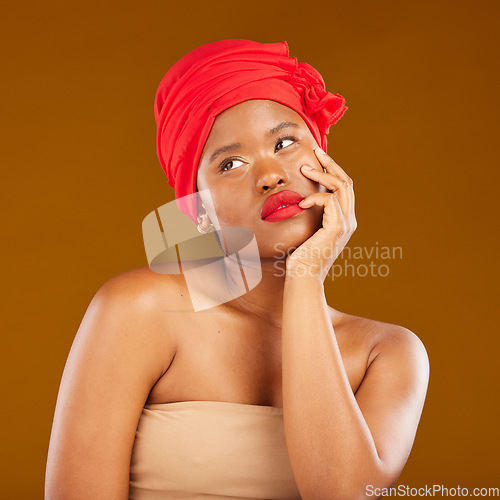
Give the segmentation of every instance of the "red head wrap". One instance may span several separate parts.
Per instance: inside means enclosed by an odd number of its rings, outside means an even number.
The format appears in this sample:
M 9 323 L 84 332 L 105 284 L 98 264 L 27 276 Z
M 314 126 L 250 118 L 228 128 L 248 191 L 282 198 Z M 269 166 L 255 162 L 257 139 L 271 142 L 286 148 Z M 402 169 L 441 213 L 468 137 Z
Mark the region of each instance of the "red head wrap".
M 197 192 L 197 171 L 202 151 L 216 116 L 232 106 L 251 99 L 265 99 L 272 100 L 287 106 L 301 115 L 320 147 L 326 151 L 327 137 L 330 127 L 340 119 L 347 109 L 343 96 L 325 91 L 325 82 L 320 73 L 310 65 L 290 57 L 287 42 L 263 43 L 240 39 L 214 41 L 194 49 L 174 64 L 167 72 L 161 81 L 155 97 L 154 108 L 157 127 L 157 153 L 162 167 L 168 178 L 169 185 L 175 188 L 175 196 L 180 210 L 185 213 L 196 223 L 196 203 L 192 200 L 179 206 L 179 198 Z

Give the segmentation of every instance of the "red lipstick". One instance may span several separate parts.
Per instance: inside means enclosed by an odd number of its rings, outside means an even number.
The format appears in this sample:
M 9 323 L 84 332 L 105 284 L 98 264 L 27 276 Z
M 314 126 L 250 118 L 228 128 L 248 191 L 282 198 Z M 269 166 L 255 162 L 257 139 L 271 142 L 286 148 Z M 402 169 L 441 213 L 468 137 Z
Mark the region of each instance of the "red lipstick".
M 288 190 L 283 190 L 268 197 L 263 206 L 261 212 L 261 219 L 267 222 L 275 222 L 287 219 L 305 210 L 298 206 L 298 203 L 304 199 L 304 197 L 294 191 Z

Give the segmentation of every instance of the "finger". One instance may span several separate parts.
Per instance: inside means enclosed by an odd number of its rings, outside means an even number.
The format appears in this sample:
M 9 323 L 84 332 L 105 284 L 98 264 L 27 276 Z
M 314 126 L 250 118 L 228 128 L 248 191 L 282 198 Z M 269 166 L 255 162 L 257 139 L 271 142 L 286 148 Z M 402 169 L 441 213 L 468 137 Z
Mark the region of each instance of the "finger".
M 326 168 L 327 172 L 337 176 L 342 179 L 348 182 L 352 183 L 352 180 L 342 168 L 326 153 L 319 147 L 314 150 L 316 155 L 322 166 Z
M 328 154 L 324 152 L 321 148 L 317 147 L 314 151 L 315 151 L 317 157 L 322 165 L 327 171 L 327 172 L 335 175 L 342 179 L 349 194 L 349 207 L 348 212 L 354 213 L 354 200 L 353 181 L 346 173 Z
M 343 212 L 347 215 L 351 209 L 351 198 L 349 193 L 350 187 L 340 178 L 334 175 L 320 171 L 317 169 L 308 170 L 302 165 L 301 170 L 306 177 L 321 184 L 331 191 L 336 192 Z
M 345 217 L 342 212 L 342 208 L 338 199 L 336 193 L 330 194 L 330 198 L 324 209 L 324 214 L 323 225 L 326 229 L 331 228 L 334 230 L 337 236 L 337 239 L 341 239 L 347 232 L 348 225 Z
M 316 205 L 324 207 L 324 212 L 327 217 L 325 221 L 328 226 L 336 227 L 341 229 L 343 234 L 351 234 L 356 230 L 357 226 L 354 210 L 345 213 L 338 197 L 339 190 L 332 193 L 315 193 L 310 195 L 305 198 L 298 204 L 301 208 L 306 209 Z
M 323 229 L 330 231 L 335 235 L 336 241 L 340 240 L 346 232 L 346 221 L 339 201 L 335 193 L 330 193 L 328 200 L 324 206 L 323 225 Z
M 344 233 L 346 224 L 340 203 L 335 193 L 314 193 L 303 200 L 298 204 L 302 208 L 309 208 L 313 206 L 319 206 L 323 207 L 323 227 L 326 229 L 332 229 L 338 233 Z
M 354 213 L 353 211 L 345 215 L 342 211 L 339 201 L 337 197 L 337 192 L 333 194 L 331 202 L 325 208 L 325 214 L 326 216 L 325 225 L 330 226 L 330 224 L 335 225 L 337 220 L 339 221 L 337 228 L 338 238 L 348 237 L 348 239 L 357 228 L 357 224 Z M 337 211 L 339 215 L 335 214 L 332 218 L 332 222 L 330 223 L 328 217 L 330 212 L 329 212 L 328 208 L 331 204 L 338 206 Z
M 337 203 L 341 204 L 336 196 L 337 192 L 333 193 L 314 193 L 306 197 L 300 202 L 297 204 L 302 208 L 309 208 L 313 206 L 321 206 L 325 207 L 331 200 L 334 195 L 337 200 Z
M 341 178 L 308 165 L 301 165 L 301 172 L 305 175 L 314 180 L 320 183 L 330 190 L 336 190 L 346 185 Z

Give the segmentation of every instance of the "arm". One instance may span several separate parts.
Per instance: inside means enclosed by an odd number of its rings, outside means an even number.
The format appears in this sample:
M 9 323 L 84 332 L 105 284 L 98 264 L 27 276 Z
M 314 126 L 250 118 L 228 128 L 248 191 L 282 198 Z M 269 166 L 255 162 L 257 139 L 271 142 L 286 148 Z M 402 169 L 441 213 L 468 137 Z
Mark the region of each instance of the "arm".
M 54 418 L 47 462 L 45 496 L 47 500 L 74 500 L 81 499 L 104 500 L 123 500 L 128 499 L 130 463 L 135 434 L 143 406 L 151 389 L 168 365 L 168 359 L 174 356 L 174 350 L 167 337 L 160 337 L 152 325 L 156 309 L 154 295 L 146 290 L 140 291 L 131 271 L 112 279 L 100 289 L 90 304 L 71 348 L 62 378 Z
M 333 327 L 328 316 L 323 284 L 328 271 L 357 227 L 354 211 L 353 180 L 325 153 L 316 148 L 318 163 L 310 170 L 302 168 L 303 174 L 311 180 L 321 184 L 331 192 L 318 192 L 308 196 L 299 204 L 303 209 L 317 204 L 324 207 L 322 227 L 288 257 L 284 295 L 282 342 L 284 424 L 288 450 L 297 485 L 304 500 L 355 499 L 367 498 L 367 484 L 377 488 L 390 486 L 398 477 L 406 461 L 412 445 L 425 398 L 429 369 L 427 355 L 422 344 L 414 334 L 401 327 L 387 325 L 381 342 L 374 347 L 365 376 L 355 396 L 350 388 Z
M 410 453 L 425 398 L 428 378 L 428 359 L 423 345 L 413 333 L 401 327 L 391 326 L 382 345 L 377 345 L 363 382 L 354 396 L 348 381 L 332 325 L 327 312 L 322 282 L 308 278 L 291 277 L 286 279 L 284 301 L 282 343 L 283 355 L 283 399 L 285 434 L 292 467 L 298 488 L 304 500 L 352 499 L 365 498 L 366 486 L 371 485 L 378 488 L 388 487 L 396 481 Z

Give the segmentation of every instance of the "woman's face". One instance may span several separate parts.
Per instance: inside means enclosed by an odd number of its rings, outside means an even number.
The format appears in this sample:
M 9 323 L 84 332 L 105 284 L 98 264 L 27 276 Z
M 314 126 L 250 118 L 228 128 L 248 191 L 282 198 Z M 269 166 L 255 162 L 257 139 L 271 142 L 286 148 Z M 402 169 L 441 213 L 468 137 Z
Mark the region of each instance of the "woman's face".
M 261 258 L 268 258 L 282 255 L 292 247 L 297 247 L 322 226 L 323 207 L 313 206 L 289 218 L 276 222 L 262 221 L 261 212 L 264 203 L 269 196 L 282 190 L 292 190 L 305 197 L 313 193 L 326 191 L 325 187 L 306 178 L 300 171 L 300 167 L 305 164 L 322 170 L 313 149 L 317 144 L 307 125 L 298 113 L 284 105 L 268 100 L 250 100 L 229 108 L 217 116 L 203 150 L 197 175 L 197 186 L 199 191 L 209 189 L 217 217 L 221 227 L 245 227 L 254 231 Z M 209 207 L 205 204 L 209 218 L 214 219 Z

